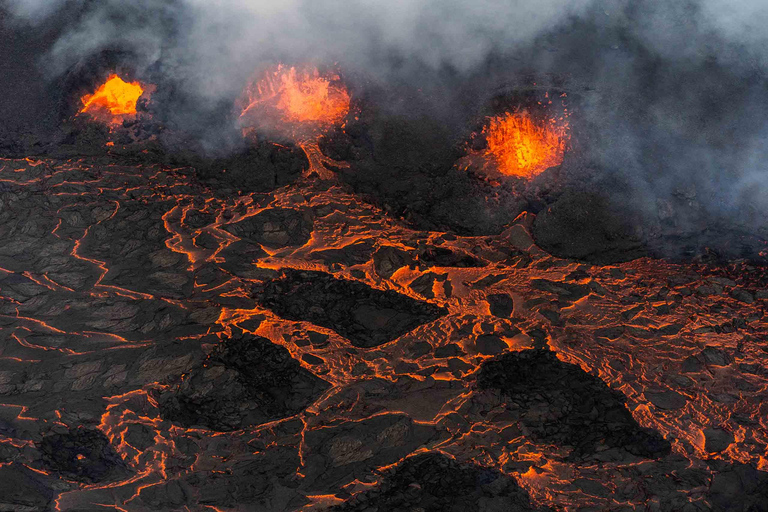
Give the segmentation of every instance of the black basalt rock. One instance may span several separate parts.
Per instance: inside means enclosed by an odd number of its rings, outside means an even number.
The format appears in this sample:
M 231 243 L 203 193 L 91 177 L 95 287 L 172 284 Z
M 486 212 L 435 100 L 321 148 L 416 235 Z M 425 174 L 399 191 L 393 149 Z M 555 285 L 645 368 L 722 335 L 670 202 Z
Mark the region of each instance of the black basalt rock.
M 670 453 L 670 443 L 657 432 L 641 427 L 634 419 L 625 404 L 627 399 L 621 393 L 611 389 L 600 379 L 587 373 L 578 366 L 560 361 L 553 351 L 536 349 L 510 353 L 483 364 L 478 374 L 477 383 L 480 389 L 497 389 L 515 404 L 520 415 L 520 420 L 536 441 L 574 446 L 571 458 L 591 457 L 599 451 L 599 447 L 625 450 L 633 455 L 648 458 L 658 458 Z M 533 413 L 545 409 L 546 414 Z
M 264 338 L 239 332 L 217 345 L 204 362 L 183 376 L 179 384 L 159 398 L 162 415 L 168 419 L 188 427 L 196 425 L 219 431 L 231 431 L 287 417 L 299 413 L 321 395 L 331 385 L 302 368 L 286 349 Z

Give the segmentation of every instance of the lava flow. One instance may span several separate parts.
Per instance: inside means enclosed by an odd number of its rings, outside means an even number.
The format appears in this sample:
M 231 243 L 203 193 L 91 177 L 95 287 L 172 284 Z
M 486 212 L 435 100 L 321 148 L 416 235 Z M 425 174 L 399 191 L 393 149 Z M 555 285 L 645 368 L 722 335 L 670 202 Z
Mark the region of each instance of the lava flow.
M 300 69 L 278 65 L 275 69 L 253 79 L 246 88 L 240 101 L 240 123 L 245 134 L 255 130 L 275 133 L 295 140 L 306 154 L 311 166 L 307 174 L 314 172 L 321 176 L 328 176 L 329 172 L 322 165 L 333 161 L 324 157 L 319 149 L 318 140 L 323 133 L 333 126 L 341 123 L 350 111 L 350 95 L 337 74 L 322 75 L 316 68 Z
M 297 179 L 256 192 L 222 193 L 199 179 L 199 169 L 176 168 L 111 153 L 85 158 L 0 159 L 0 321 L 0 510 L 234 511 L 497 510 L 725 510 L 738 499 L 755 511 L 768 501 L 768 325 L 765 269 L 742 262 L 723 269 L 644 258 L 608 266 L 558 258 L 539 248 L 531 233 L 537 215 L 524 212 L 496 235 L 466 236 L 408 226 L 341 183 Z M 262 92 L 243 107 L 243 126 L 263 130 L 268 122 L 296 140 L 318 173 L 330 162 L 319 150 L 317 139 L 349 112 L 349 95 L 335 80 L 282 68 L 255 86 Z M 495 149 L 494 128 L 519 144 L 543 130 L 523 114 L 506 114 L 488 126 L 489 151 Z
M 483 132 L 487 139 L 487 153 L 495 162 L 500 172 L 505 175 L 527 178 L 535 177 L 547 169 L 562 163 L 569 138 L 569 128 L 566 119 L 548 119 L 544 121 L 537 120 L 527 111 L 513 113 L 506 113 L 490 119 Z
M 537 248 L 527 231 L 528 215 L 499 236 L 463 237 L 410 229 L 341 187 L 304 179 L 262 195 L 218 196 L 195 180 L 190 171 L 93 159 L 0 160 L 4 202 L 28 205 L 37 215 L 20 216 L 10 207 L 0 214 L 0 252 L 0 403 L 0 504 L 30 504 L 28 510 L 235 510 L 401 510 L 398 500 L 456 500 L 461 511 L 482 499 L 497 500 L 502 510 L 532 510 L 539 505 L 561 510 L 598 509 L 706 510 L 731 498 L 723 482 L 737 481 L 749 500 L 765 498 L 768 445 L 765 342 L 768 295 L 748 276 L 759 268 L 726 279 L 698 266 L 643 259 L 606 267 L 555 258 Z M 26 484 L 17 496 L 5 482 Z M 531 499 L 530 508 L 512 508 Z
M 137 111 L 137 102 L 145 93 L 145 88 L 138 82 L 126 82 L 116 74 L 112 74 L 93 94 L 86 94 L 81 99 L 83 106 L 79 113 L 85 113 L 98 120 L 112 124 L 118 124 L 126 119 L 136 115 Z

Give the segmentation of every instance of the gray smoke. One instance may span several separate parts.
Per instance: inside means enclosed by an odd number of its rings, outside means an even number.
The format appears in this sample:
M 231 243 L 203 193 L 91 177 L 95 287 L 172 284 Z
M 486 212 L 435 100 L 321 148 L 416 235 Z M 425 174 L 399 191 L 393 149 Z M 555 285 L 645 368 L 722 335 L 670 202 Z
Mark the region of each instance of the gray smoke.
M 162 59 L 164 65 L 189 78 L 185 83 L 203 96 L 216 97 L 241 85 L 238 81 L 244 73 L 250 73 L 262 62 L 280 59 L 299 62 L 314 61 L 376 71 L 383 57 L 392 55 L 415 60 L 433 69 L 448 65 L 466 72 L 482 63 L 491 51 L 524 43 L 585 10 L 591 0 L 541 0 L 536 2 L 487 0 L 468 2 L 453 0 L 395 0 L 388 2 L 365 0 L 284 0 L 280 2 L 237 0 L 102 0 L 98 2 L 66 2 L 62 0 L 9 0 L 13 13 L 34 22 L 65 7 L 85 10 L 80 23 L 68 29 L 51 52 L 54 71 L 61 71 L 84 56 L 105 47 L 132 48 L 147 65 Z
M 579 108 L 594 130 L 590 157 L 603 175 L 619 177 L 628 186 L 627 201 L 649 216 L 656 216 L 670 198 L 681 197 L 697 204 L 699 218 L 703 215 L 763 228 L 768 210 L 768 80 L 768 4 L 763 0 L 482 0 L 471 2 L 452 0 L 285 0 L 278 2 L 243 0 L 9 0 L 8 6 L 17 19 L 35 23 L 64 9 L 81 9 L 79 21 L 66 29 L 45 57 L 45 67 L 54 75 L 106 47 L 132 50 L 138 69 L 151 69 L 174 80 L 190 95 L 208 104 L 231 100 L 254 71 L 273 62 L 334 64 L 383 84 L 396 80 L 447 90 L 463 81 L 487 79 L 487 64 L 495 59 L 504 69 L 563 75 L 585 91 Z M 436 108 L 454 109 L 443 95 L 435 94 Z

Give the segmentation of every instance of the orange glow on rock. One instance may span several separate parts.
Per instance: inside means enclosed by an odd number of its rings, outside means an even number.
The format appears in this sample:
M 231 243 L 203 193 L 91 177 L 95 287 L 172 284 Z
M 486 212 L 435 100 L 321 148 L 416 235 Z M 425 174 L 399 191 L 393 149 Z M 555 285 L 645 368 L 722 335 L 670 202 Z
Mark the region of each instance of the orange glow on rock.
M 79 113 L 87 113 L 100 120 L 108 120 L 115 123 L 120 122 L 125 116 L 136 115 L 136 103 L 145 91 L 140 82 L 127 82 L 113 73 L 93 94 L 86 94 L 81 99 L 83 106 Z
M 350 96 L 337 75 L 322 76 L 316 68 L 300 70 L 296 68 L 279 65 L 276 69 L 268 73 L 259 80 L 253 80 L 245 90 L 242 100 L 241 122 L 244 126 L 270 128 L 288 132 L 296 138 L 302 138 L 302 132 L 326 129 L 332 125 L 341 122 L 350 110 Z
M 495 161 L 500 172 L 505 175 L 532 178 L 549 168 L 561 164 L 569 138 L 569 128 L 567 122 L 550 119 L 544 122 L 537 122 L 527 111 L 517 113 L 508 113 L 492 118 L 484 130 L 488 145 L 487 152 Z

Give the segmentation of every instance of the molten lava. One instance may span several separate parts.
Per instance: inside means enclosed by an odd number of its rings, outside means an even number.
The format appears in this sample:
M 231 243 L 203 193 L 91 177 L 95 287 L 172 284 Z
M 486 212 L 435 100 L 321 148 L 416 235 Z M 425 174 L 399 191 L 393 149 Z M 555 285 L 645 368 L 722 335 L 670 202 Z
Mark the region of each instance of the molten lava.
M 268 72 L 265 77 L 251 82 L 246 89 L 242 101 L 241 121 L 244 127 L 258 127 L 286 132 L 295 139 L 303 139 L 342 121 L 350 109 L 350 96 L 337 75 L 322 76 L 317 69 L 298 70 L 294 67 L 279 65 L 274 71 Z
M 127 116 L 136 115 L 136 103 L 146 90 L 137 82 L 127 82 L 113 73 L 93 94 L 86 94 L 81 99 L 83 106 L 79 113 L 88 113 L 94 118 L 112 123 L 119 123 Z
M 492 118 L 483 132 L 486 136 L 488 145 L 487 152 L 496 162 L 499 172 L 506 175 L 531 178 L 554 166 L 561 164 L 569 137 L 569 131 L 567 121 L 550 119 L 545 122 L 538 122 L 527 111 L 515 113 L 508 113 Z
M 319 147 L 319 137 L 333 125 L 341 123 L 350 111 L 350 96 L 338 75 L 323 75 L 315 68 L 300 69 L 278 65 L 275 69 L 252 80 L 246 88 L 240 100 L 240 123 L 245 137 L 253 130 L 272 132 L 293 139 L 305 153 L 310 165 L 305 175 L 315 174 L 324 178 L 332 178 L 332 173 L 325 167 L 325 163 L 345 168 L 346 164 L 334 162 L 323 155 Z

